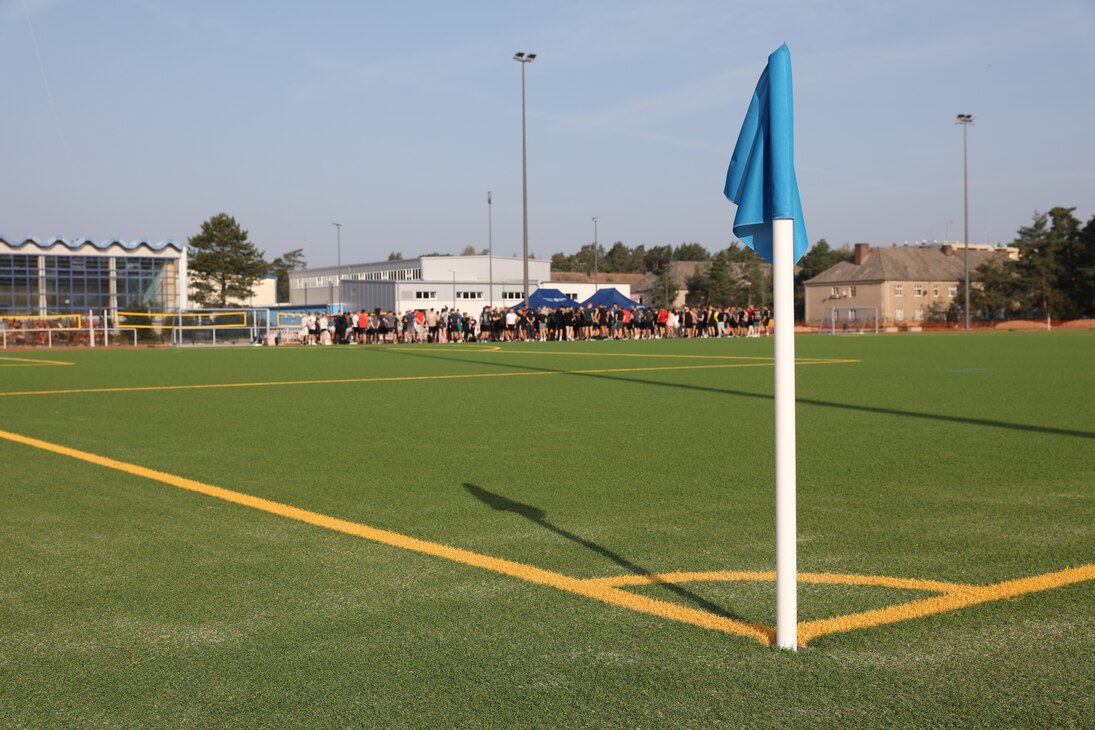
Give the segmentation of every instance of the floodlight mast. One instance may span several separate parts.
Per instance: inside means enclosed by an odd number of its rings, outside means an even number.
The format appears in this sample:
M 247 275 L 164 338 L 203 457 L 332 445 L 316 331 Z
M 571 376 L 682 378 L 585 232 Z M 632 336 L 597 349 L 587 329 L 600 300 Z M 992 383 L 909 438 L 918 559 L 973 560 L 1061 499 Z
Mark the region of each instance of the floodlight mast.
M 522 125 L 522 185 L 523 207 L 523 289 L 524 301 L 527 307 L 529 300 L 529 257 L 528 232 L 527 164 L 526 119 L 525 66 L 536 59 L 536 53 L 516 52 L 513 58 L 521 64 L 521 103 Z
M 963 176 L 964 198 L 964 288 L 965 292 L 964 315 L 964 331 L 970 331 L 970 288 L 969 265 L 969 228 L 968 223 L 969 219 L 968 190 L 968 162 L 967 129 L 973 123 L 974 117 L 970 114 L 958 114 L 955 122 L 963 127 Z
M 594 256 L 593 277 L 595 292 L 598 290 L 598 240 L 597 229 L 598 217 L 592 217 L 594 229 L 593 252 Z

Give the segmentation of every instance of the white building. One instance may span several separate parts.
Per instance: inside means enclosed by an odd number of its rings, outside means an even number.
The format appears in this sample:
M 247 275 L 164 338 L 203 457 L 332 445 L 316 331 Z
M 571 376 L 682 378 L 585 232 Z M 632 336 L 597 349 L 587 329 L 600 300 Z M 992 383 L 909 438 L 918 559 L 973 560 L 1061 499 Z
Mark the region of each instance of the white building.
M 479 311 L 485 306 L 512 306 L 524 299 L 523 258 L 480 255 L 465 256 L 427 256 L 411 259 L 361 264 L 316 268 L 290 272 L 290 304 L 300 306 L 326 306 L 333 309 L 403 311 L 413 309 L 457 308 L 466 311 Z M 529 259 L 529 294 L 550 280 L 550 261 Z

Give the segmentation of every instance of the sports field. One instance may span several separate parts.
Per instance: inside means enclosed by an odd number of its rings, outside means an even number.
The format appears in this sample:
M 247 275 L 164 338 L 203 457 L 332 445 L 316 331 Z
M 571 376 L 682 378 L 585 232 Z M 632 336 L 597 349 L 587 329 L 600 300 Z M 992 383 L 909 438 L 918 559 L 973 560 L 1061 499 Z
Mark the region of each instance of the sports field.
M 795 654 L 773 648 L 775 550 L 771 339 L 362 347 L 0 351 L 0 726 L 732 726 L 1095 726 L 1095 334 L 1083 332 L 822 337 L 797 339 L 800 635 L 808 647 Z

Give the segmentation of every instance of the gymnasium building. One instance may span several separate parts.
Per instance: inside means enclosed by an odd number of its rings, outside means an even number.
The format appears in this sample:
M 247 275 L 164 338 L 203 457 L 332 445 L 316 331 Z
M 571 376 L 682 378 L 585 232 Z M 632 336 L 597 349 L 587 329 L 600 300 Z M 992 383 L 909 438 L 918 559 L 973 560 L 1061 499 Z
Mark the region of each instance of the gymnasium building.
M 185 245 L 170 239 L 156 243 L 145 240 L 125 241 L 117 238 L 101 241 L 84 238 L 68 239 L 57 237 L 41 240 L 35 237 L 11 238 L 0 236 L 0 315 L 83 314 L 89 312 L 140 306 L 152 311 L 166 311 L 187 308 L 187 250 Z

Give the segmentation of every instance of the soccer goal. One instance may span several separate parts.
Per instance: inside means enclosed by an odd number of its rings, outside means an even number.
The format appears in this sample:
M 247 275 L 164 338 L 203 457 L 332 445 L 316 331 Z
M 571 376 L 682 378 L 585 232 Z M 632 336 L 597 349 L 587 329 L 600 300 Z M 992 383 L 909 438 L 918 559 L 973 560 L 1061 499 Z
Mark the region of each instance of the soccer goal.
M 826 307 L 819 329 L 819 334 L 875 334 L 879 333 L 878 308 L 861 306 L 855 307 L 850 306 L 846 307 Z
M 191 344 L 242 344 L 256 341 L 265 328 L 265 311 L 237 310 L 193 310 L 181 312 L 160 312 L 118 311 L 114 313 L 115 328 L 134 331 L 135 342 L 171 343 L 176 345 Z

